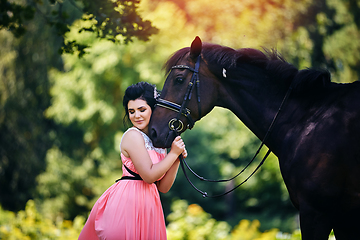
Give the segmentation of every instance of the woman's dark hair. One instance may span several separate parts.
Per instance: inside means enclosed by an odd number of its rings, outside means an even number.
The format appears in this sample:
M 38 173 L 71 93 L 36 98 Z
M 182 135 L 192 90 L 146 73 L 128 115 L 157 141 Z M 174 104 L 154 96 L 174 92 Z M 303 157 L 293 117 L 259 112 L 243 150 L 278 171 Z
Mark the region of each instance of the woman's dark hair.
M 125 94 L 123 98 L 123 105 L 125 109 L 124 124 L 129 121 L 128 102 L 131 100 L 141 99 L 146 101 L 149 106 L 150 106 L 153 111 L 156 103 L 156 100 L 154 96 L 154 94 L 156 90 L 155 85 L 145 82 L 140 82 L 130 86 L 126 89 Z

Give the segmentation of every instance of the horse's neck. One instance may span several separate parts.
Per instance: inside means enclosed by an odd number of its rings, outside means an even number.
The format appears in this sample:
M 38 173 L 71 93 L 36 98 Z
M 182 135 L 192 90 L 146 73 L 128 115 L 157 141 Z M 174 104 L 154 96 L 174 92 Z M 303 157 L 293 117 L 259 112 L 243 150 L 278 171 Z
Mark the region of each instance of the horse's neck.
M 286 92 L 275 93 L 273 89 L 272 92 L 268 87 L 264 86 L 264 87 L 247 88 L 240 84 L 228 84 L 224 87 L 222 95 L 222 101 L 219 105 L 230 110 L 253 132 L 258 138 L 262 140 L 267 132 L 271 123 L 279 108 Z M 274 145 L 277 143 L 271 144 L 269 145 Z

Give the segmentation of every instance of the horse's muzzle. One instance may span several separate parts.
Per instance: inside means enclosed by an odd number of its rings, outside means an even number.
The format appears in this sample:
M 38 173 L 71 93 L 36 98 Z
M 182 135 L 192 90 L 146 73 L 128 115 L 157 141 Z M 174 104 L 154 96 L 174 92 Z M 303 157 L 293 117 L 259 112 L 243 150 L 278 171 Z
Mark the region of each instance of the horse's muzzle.
M 172 144 L 173 141 L 178 134 L 177 135 L 176 131 L 169 131 L 167 132 L 165 131 L 161 133 L 158 132 L 155 128 L 151 128 L 149 131 L 150 137 L 154 146 L 154 147 L 163 148 L 170 148 Z

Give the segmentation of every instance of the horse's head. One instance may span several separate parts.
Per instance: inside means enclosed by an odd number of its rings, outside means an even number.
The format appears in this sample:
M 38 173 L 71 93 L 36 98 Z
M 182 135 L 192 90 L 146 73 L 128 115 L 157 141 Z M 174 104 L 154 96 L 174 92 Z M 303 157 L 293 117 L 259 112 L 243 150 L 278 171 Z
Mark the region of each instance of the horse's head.
M 191 129 L 196 121 L 209 112 L 214 106 L 213 99 L 216 89 L 214 84 L 210 84 L 205 82 L 215 78 L 208 69 L 201 56 L 202 43 L 199 37 L 196 37 L 190 47 L 184 48 L 176 52 L 169 60 L 166 65 L 168 75 L 163 87 L 161 94 L 153 113 L 149 126 L 149 133 L 155 147 L 170 147 L 172 142 L 175 137 L 183 132 L 187 129 Z

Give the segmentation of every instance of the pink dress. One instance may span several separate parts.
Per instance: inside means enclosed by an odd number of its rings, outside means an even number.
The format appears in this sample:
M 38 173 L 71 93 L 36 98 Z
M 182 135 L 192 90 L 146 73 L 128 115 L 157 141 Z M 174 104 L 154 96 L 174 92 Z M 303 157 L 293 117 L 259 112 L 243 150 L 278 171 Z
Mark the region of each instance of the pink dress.
M 158 190 L 154 183 L 149 184 L 141 180 L 130 180 L 124 179 L 118 181 L 105 191 L 95 204 L 92 209 L 86 223 L 79 236 L 79 240 L 106 240 L 162 240 L 166 239 L 166 229 L 163 211 Z M 136 128 L 132 127 L 125 132 L 124 135 L 131 130 L 139 131 L 143 135 L 145 142 L 145 146 L 151 159 L 154 164 L 160 161 L 164 158 L 166 153 L 165 149 L 154 148 L 151 141 L 148 136 Z M 135 173 L 137 172 L 130 158 L 128 158 L 121 154 L 122 163 Z M 122 166 L 123 176 L 133 176 Z

